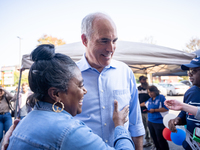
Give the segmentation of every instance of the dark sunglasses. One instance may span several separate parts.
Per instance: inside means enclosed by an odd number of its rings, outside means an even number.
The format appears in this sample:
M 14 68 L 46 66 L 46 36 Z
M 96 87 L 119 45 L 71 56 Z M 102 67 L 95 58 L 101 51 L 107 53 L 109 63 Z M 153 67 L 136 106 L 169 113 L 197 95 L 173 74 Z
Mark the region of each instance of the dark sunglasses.
M 198 69 L 190 69 L 186 72 L 189 74 L 196 74 L 200 69 L 200 68 Z

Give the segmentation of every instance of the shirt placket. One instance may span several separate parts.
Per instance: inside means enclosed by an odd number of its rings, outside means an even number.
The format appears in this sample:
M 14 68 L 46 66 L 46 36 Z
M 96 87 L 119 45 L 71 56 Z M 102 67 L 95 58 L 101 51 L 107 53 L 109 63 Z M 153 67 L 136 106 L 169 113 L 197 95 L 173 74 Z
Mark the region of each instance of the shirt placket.
M 100 73 L 99 77 L 98 81 L 99 79 L 99 95 L 100 101 L 99 99 L 101 110 L 100 108 L 101 114 L 101 125 L 103 138 L 104 142 L 108 143 L 109 142 L 108 129 L 108 125 L 107 121 L 108 121 L 107 117 L 110 115 L 106 113 L 109 113 L 106 111 L 108 106 L 106 105 L 106 101 L 105 97 L 106 91 L 105 83 L 102 81 L 104 81 L 103 77 L 103 73 Z

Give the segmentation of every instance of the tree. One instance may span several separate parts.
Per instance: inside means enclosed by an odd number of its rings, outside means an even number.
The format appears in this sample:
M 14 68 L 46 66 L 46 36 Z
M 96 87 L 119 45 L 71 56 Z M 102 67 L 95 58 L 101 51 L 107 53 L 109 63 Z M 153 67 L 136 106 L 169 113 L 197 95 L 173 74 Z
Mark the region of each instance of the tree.
M 38 45 L 45 44 L 54 44 L 56 46 L 62 45 L 66 44 L 65 40 L 64 42 L 63 39 L 58 39 L 58 38 L 46 35 L 44 35 L 36 41 L 40 42 L 39 43 Z
M 21 83 L 25 83 L 24 82 L 28 83 L 28 71 L 29 70 L 25 71 L 22 72 Z M 14 71 L 14 86 L 16 86 L 17 87 L 19 82 L 19 78 L 20 72 L 18 71 Z
M 200 49 L 200 39 L 196 37 L 197 38 L 192 37 L 194 38 L 191 38 L 190 42 L 186 44 L 187 49 L 183 50 L 187 52 L 192 52 L 197 50 Z

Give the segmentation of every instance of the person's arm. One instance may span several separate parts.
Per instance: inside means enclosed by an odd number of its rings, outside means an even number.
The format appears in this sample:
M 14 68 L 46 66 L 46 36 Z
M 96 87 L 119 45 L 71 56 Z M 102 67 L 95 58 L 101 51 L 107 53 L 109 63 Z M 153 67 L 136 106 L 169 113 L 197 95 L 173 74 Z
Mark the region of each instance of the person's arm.
M 5 89 L 3 89 L 5 93 L 6 98 L 10 101 L 13 97 L 13 95 Z
M 9 144 L 9 138 L 11 137 L 12 133 L 16 127 L 17 125 L 20 121 L 19 119 L 15 119 L 13 124 L 6 133 L 3 139 L 2 146 L 1 145 L 1 150 L 6 150 Z
M 169 120 L 168 125 L 171 132 L 177 132 L 176 125 L 185 125 L 182 120 L 182 118 L 178 117 L 177 117 L 174 119 Z
M 151 109 L 150 108 L 149 113 L 161 112 L 164 112 L 169 111 L 163 107 L 162 108 L 156 109 Z
M 92 149 L 101 150 L 111 150 L 115 149 L 120 150 L 135 150 L 133 141 L 131 139 L 129 135 L 129 133 L 123 126 L 126 121 L 127 121 L 127 117 L 129 113 L 129 106 L 125 106 L 122 111 L 118 111 L 118 104 L 116 100 L 114 103 L 113 121 L 115 125 L 114 140 L 114 148 L 106 144 L 98 135 L 93 133 L 90 128 L 85 125 L 84 123 L 77 124 L 72 124 L 71 129 L 68 129 L 68 131 L 63 138 L 64 140 L 62 143 L 61 150 L 65 150 L 68 147 L 72 149 L 77 149 L 82 150 L 89 149 L 94 150 Z
M 10 101 L 12 102 L 15 102 L 17 99 L 17 95 L 16 93 Z
M 143 150 L 143 136 L 138 136 L 140 137 L 132 137 L 132 139 L 135 144 L 135 150 Z
M 198 109 L 196 114 L 195 117 L 196 119 L 200 120 L 200 107 L 197 107 L 197 109 Z
M 145 131 L 144 126 L 142 121 L 141 110 L 138 98 L 138 91 L 137 89 L 134 75 L 133 75 L 131 71 L 132 77 L 132 81 L 130 85 L 131 88 L 130 89 L 131 96 L 130 105 L 129 122 L 129 131 L 131 134 L 132 139 L 134 142 L 136 149 L 137 150 L 142 150 L 143 148 L 143 135 L 145 135 Z
M 145 106 L 145 102 L 144 102 L 139 105 L 142 106 L 140 107 Z
M 169 109 L 178 111 L 179 110 L 188 112 L 196 116 L 198 109 L 196 106 L 189 105 L 185 103 L 180 102 L 176 100 L 167 100 L 166 99 L 165 104 Z

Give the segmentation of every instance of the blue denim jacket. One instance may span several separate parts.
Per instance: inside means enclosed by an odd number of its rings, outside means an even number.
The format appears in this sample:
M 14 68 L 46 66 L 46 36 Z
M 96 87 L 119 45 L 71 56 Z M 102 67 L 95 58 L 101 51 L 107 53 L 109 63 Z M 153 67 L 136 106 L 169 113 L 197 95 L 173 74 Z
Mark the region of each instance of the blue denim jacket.
M 104 143 L 100 137 L 93 133 L 91 129 L 82 122 L 73 118 L 68 112 L 64 111 L 57 113 L 52 111 L 52 104 L 44 102 L 38 102 L 33 111 L 30 112 L 18 125 L 11 136 L 9 145 L 8 150 L 68 150 L 103 150 L 118 149 L 135 150 L 134 145 L 127 131 L 124 127 L 120 126 L 115 128 L 114 143 L 115 148 L 110 147 L 105 143 Z

